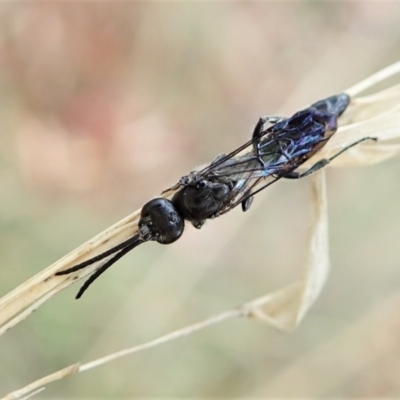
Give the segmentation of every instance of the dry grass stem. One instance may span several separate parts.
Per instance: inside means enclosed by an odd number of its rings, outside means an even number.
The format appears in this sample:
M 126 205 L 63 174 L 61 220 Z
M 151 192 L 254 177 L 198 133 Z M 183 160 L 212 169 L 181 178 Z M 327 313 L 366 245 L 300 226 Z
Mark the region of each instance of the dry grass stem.
M 369 89 L 378 83 L 380 83 L 400 73 L 400 61 L 385 68 L 370 76 L 364 80 L 356 84 L 350 88 L 345 91 L 352 97 L 356 96 L 365 91 Z
M 38 380 L 30 384 L 23 388 L 8 394 L 2 400 L 7 400 L 26 399 L 35 395 L 43 391 L 44 389 L 44 385 L 77 373 L 79 370 L 79 364 L 74 364 L 49 375 Z
M 323 149 L 304 166 L 310 166 L 319 159 L 329 157 L 336 153 L 345 146 L 365 136 L 373 136 L 379 139 L 378 143 L 366 142 L 354 147 L 332 162 L 332 166 L 345 166 L 364 165 L 381 162 L 400 153 L 400 144 L 393 141 L 400 138 L 400 96 L 398 85 L 374 94 L 376 101 L 371 102 L 371 95 L 364 97 L 355 97 L 345 114 L 338 131 Z M 103 252 L 124 240 L 128 239 L 136 233 L 140 210 L 138 210 L 73 251 L 36 275 L 0 299 L 0 335 L 24 319 L 33 311 L 55 294 L 67 287 L 75 281 L 90 275 L 98 266 L 94 265 L 67 276 L 54 276 L 57 271 L 67 268 Z M 347 90 L 349 94 L 355 95 L 400 72 L 400 63 L 396 63 Z M 168 197 L 173 194 L 169 192 Z
M 247 305 L 250 311 L 251 315 L 276 327 L 286 331 L 292 331 L 297 327 L 322 290 L 329 271 L 329 251 L 327 209 L 325 177 L 324 170 L 315 174 L 313 181 L 313 204 L 314 220 L 310 228 L 309 245 L 305 262 L 304 275 L 300 280 L 289 285 L 275 292 L 266 295 L 252 301 Z
M 313 181 L 313 205 L 314 219 L 310 229 L 310 236 L 305 260 L 303 278 L 279 290 L 249 302 L 238 309 L 228 311 L 138 346 L 123 350 L 83 365 L 78 368 L 76 364 L 40 380 L 19 391 L 11 393 L 6 398 L 20 398 L 50 382 L 76 372 L 81 372 L 101 365 L 129 354 L 154 347 L 231 318 L 248 315 L 287 331 L 295 329 L 304 317 L 319 295 L 326 281 L 329 271 L 329 247 L 325 175 L 323 171 L 315 174 Z M 314 164 L 318 159 L 330 157 L 347 145 L 367 136 L 378 138 L 378 142 L 368 141 L 354 147 L 333 161 L 332 166 L 360 166 L 380 162 L 399 155 L 400 151 L 400 84 L 369 95 L 361 96 L 360 93 L 400 73 L 400 63 L 396 63 L 347 90 L 352 97 L 352 102 L 340 122 L 340 128 L 324 148 L 305 166 Z M 67 276 L 54 276 L 57 271 L 67 268 L 103 252 L 117 244 L 131 237 L 136 233 L 140 210 L 138 210 L 47 268 L 5 296 L 0 301 L 0 335 L 23 320 L 54 295 L 76 281 L 92 273 L 98 266 L 94 265 Z
M 201 330 L 229 319 L 246 316 L 250 313 L 245 305 L 243 307 L 230 310 L 219 314 L 202 321 L 172 332 L 148 342 L 119 351 L 92 361 L 84 364 L 77 363 L 49 375 L 38 380 L 19 390 L 10 393 L 0 400 L 23 399 L 30 397 L 44 390 L 44 385 L 77 373 L 89 370 L 110 362 L 122 357 L 158 346 L 194 333 Z
M 86 268 L 74 274 L 66 276 L 54 276 L 57 271 L 76 264 L 86 259 L 94 256 L 103 252 L 137 233 L 137 223 L 139 219 L 140 210 L 130 215 L 96 236 L 42 271 L 0 299 L 0 335 L 4 333 L 28 316 L 50 298 L 77 280 L 91 274 L 96 267 L 96 265 Z

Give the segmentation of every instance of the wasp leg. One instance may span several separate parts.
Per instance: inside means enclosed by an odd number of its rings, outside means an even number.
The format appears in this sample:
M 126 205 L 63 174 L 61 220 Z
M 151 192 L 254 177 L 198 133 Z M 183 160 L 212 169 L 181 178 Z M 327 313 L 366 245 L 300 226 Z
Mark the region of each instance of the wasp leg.
M 305 171 L 300 173 L 298 172 L 290 172 L 282 176 L 284 178 L 293 179 L 297 179 L 305 177 L 313 173 L 314 173 L 327 165 L 333 160 L 340 155 L 354 146 L 364 141 L 369 140 L 377 141 L 377 137 L 365 137 L 347 146 L 337 153 L 331 157 L 327 159 L 322 159 Z
M 205 222 L 204 220 L 197 220 L 195 221 L 191 221 L 192 225 L 197 229 L 201 229 Z
M 252 135 L 253 145 L 257 158 L 263 168 L 265 168 L 265 163 L 262 158 L 260 152 L 260 140 L 262 136 L 263 131 L 262 129 L 265 123 L 269 122 L 270 123 L 274 124 L 280 122 L 285 119 L 284 117 L 276 116 L 263 116 L 261 117 L 260 117 L 255 127 Z
M 290 156 L 289 154 L 283 146 L 282 143 L 283 142 L 286 140 L 290 141 L 289 142 L 286 146 L 287 149 L 290 145 L 293 145 L 293 140 L 289 138 L 285 139 L 283 139 L 279 140 L 278 138 L 277 142 L 279 147 L 279 149 L 284 157 L 285 157 L 287 161 L 290 161 Z
M 182 186 L 181 182 L 179 180 L 179 182 L 175 184 L 167 189 L 163 190 L 161 193 L 161 195 L 163 195 L 171 191 L 175 191 L 181 188 Z
M 211 165 L 213 165 L 217 163 L 226 157 L 226 154 L 221 154 L 217 156 L 210 164 Z
M 242 211 L 245 212 L 249 209 L 254 199 L 254 196 L 251 196 L 247 198 L 241 203 L 242 209 Z

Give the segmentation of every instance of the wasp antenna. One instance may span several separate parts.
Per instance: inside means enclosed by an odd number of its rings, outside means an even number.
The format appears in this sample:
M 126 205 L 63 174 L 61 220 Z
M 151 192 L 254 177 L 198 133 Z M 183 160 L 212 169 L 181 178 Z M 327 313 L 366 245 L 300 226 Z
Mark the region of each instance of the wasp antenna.
M 124 248 L 101 266 L 101 267 L 92 274 L 83 285 L 78 292 L 75 298 L 79 299 L 92 283 L 103 273 L 123 256 L 143 242 L 143 241 L 139 239 Z
M 135 243 L 139 240 L 139 235 L 136 235 L 131 238 L 96 256 L 91 258 L 68 269 L 58 272 L 54 275 L 60 276 L 61 275 L 66 275 L 84 268 L 97 262 Z

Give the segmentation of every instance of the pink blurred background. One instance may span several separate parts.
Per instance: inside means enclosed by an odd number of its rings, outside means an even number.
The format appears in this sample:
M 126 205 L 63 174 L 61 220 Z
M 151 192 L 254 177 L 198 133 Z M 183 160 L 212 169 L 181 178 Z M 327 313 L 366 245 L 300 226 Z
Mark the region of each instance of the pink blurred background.
M 6 293 L 78 245 L 136 209 L 198 165 L 247 141 L 260 114 L 289 114 L 317 100 L 345 89 L 372 73 L 400 59 L 400 4 L 393 2 L 331 2 L 89 3 L 36 2 L 0 5 L 0 206 L 0 225 L 2 265 L 1 294 Z M 231 321 L 180 341 L 112 363 L 96 370 L 50 385 L 42 397 L 239 396 L 400 396 L 399 285 L 400 192 L 398 182 L 399 162 L 395 160 L 365 169 L 336 169 L 328 172 L 331 226 L 332 272 L 325 291 L 299 330 L 288 336 L 253 321 Z M 238 210 L 205 226 L 200 232 L 188 227 L 183 238 L 173 246 L 146 245 L 127 256 L 98 281 L 79 303 L 73 299 L 77 285 L 55 298 L 0 340 L 0 395 L 23 386 L 33 380 L 75 362 L 82 362 L 150 339 L 262 295 L 295 280 L 300 274 L 309 219 L 310 181 L 306 180 L 277 184 L 258 196 L 252 209 L 244 215 Z

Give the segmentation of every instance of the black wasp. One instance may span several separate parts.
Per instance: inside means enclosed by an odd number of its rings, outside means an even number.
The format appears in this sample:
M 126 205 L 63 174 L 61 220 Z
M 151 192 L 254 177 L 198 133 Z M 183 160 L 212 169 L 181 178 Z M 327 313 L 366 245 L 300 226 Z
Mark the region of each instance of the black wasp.
M 251 140 L 229 154 L 219 156 L 207 166 L 184 177 L 174 186 L 163 193 L 174 191 L 171 200 L 162 197 L 151 200 L 144 205 L 141 211 L 138 234 L 101 254 L 56 274 L 60 275 L 69 274 L 102 260 L 108 258 L 89 278 L 80 289 L 76 298 L 80 298 L 93 281 L 97 278 L 119 259 L 138 245 L 151 240 L 163 244 L 170 244 L 179 239 L 183 233 L 185 220 L 191 222 L 195 228 L 201 228 L 206 219 L 216 218 L 241 204 L 243 211 L 248 211 L 254 195 L 281 178 L 297 179 L 307 176 L 320 169 L 349 148 L 367 139 L 377 139 L 367 137 L 349 145 L 330 158 L 321 160 L 302 173 L 295 170 L 322 148 L 336 131 L 338 126 L 338 118 L 346 109 L 350 102 L 350 97 L 346 94 L 340 94 L 317 102 L 288 118 L 274 117 L 261 117 L 255 127 Z M 265 123 L 273 124 L 263 131 Z

